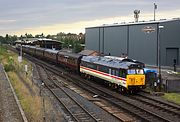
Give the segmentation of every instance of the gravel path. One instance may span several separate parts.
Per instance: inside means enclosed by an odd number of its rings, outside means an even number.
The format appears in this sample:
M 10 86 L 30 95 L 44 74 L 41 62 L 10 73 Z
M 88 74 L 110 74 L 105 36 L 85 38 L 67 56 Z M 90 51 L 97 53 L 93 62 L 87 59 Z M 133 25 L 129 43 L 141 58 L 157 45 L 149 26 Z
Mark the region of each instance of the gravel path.
M 0 63 L 0 122 L 23 122 L 23 119 L 20 111 L 15 99 L 9 83 L 4 72 L 2 65 Z

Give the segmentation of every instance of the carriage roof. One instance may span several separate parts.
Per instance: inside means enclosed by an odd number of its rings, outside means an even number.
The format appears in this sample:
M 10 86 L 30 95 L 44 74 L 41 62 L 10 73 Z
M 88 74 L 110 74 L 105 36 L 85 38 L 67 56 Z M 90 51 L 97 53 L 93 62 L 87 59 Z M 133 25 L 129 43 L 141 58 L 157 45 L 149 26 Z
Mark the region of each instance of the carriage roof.
M 45 52 L 54 53 L 52 54 L 57 54 L 59 51 L 58 50 L 46 49 L 45 48 Z
M 59 50 L 58 55 L 68 56 L 69 57 L 76 58 L 76 59 L 82 56 L 82 55 L 76 53 L 72 53 L 61 51 L 60 52 Z

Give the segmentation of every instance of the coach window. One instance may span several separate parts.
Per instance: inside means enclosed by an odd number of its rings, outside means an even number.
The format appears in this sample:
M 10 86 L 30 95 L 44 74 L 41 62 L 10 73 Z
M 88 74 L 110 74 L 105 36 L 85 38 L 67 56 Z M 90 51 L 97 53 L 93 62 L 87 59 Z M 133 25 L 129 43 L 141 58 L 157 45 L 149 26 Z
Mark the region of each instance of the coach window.
M 119 72 L 120 71 L 116 70 L 116 76 L 119 76 Z
M 84 62 L 84 66 L 87 67 L 87 62 Z
M 122 72 L 122 77 L 125 78 L 126 78 L 126 70 L 123 69 Z
M 112 69 L 112 73 L 110 74 L 115 75 L 115 69 Z
M 97 65 L 97 69 L 99 72 L 99 65 Z
M 82 61 L 80 64 L 81 66 L 85 66 L 85 62 Z
M 86 62 L 82 62 L 82 66 L 83 66 L 87 67 L 87 63 Z
M 72 59 L 74 65 L 76 62 L 76 60 L 74 59 Z
M 64 61 L 67 62 L 67 58 L 65 57 L 64 56 Z
M 99 65 L 99 71 L 103 72 L 103 69 L 101 65 Z
M 109 69 L 109 74 L 111 74 L 111 69 Z

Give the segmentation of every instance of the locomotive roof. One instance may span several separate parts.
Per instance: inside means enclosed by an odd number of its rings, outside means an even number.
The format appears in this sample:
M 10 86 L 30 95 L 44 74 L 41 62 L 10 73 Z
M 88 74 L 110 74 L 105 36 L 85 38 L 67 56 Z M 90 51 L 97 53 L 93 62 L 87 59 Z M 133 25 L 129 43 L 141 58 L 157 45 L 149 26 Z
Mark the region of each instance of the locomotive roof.
M 46 49 L 45 48 L 45 52 L 48 52 L 57 54 L 59 51 L 58 50 Z
M 76 53 L 72 53 L 61 51 L 59 51 L 58 54 L 71 57 L 76 58 L 80 58 L 78 57 L 83 56 L 81 55 Z
M 89 62 L 89 63 L 93 63 L 106 66 L 114 68 L 128 69 L 129 67 L 129 66 L 134 65 L 138 64 L 132 61 L 134 60 L 130 59 L 123 59 L 123 57 L 121 61 L 121 59 L 114 59 L 106 57 L 100 56 L 83 56 L 82 61 Z

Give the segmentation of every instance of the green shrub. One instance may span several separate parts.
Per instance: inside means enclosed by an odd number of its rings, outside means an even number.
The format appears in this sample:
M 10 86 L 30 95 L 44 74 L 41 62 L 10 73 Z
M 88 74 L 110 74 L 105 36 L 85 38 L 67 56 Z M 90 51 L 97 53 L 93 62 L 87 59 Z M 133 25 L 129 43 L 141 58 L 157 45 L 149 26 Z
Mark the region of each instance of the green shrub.
M 12 71 L 16 70 L 15 69 L 14 65 L 10 64 L 6 64 L 4 67 L 4 68 L 6 72 Z
M 4 68 L 6 72 L 13 71 L 15 70 L 14 61 L 12 57 L 13 56 L 9 56 L 8 60 L 8 64 L 5 65 Z

